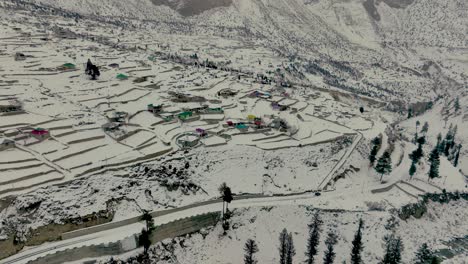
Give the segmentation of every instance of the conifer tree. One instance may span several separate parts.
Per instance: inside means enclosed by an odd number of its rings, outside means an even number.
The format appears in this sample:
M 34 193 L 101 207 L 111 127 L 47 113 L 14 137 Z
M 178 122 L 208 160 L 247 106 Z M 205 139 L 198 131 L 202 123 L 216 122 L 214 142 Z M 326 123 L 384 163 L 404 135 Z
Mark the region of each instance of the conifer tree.
M 144 254 L 146 255 L 151 244 L 150 236 L 150 232 L 143 228 L 141 233 L 138 238 L 139 245 L 144 247 Z
M 383 260 L 379 263 L 382 264 L 399 264 L 401 261 L 401 254 L 403 250 L 403 244 L 400 237 L 397 237 L 393 234 L 389 235 L 384 237 L 385 244 L 386 242 L 385 249 L 385 254 Z
M 288 245 L 289 235 L 286 228 L 284 228 L 280 234 L 279 238 L 280 244 L 279 248 L 280 260 L 279 264 L 287 264 L 286 260 L 287 260 Z
M 352 246 L 351 257 L 351 264 L 361 264 L 362 260 L 361 253 L 363 249 L 362 240 L 362 234 L 363 222 L 362 217 L 359 221 L 359 224 L 358 229 L 356 233 L 352 242 L 353 248 Z
M 439 149 L 439 145 L 441 144 L 442 137 L 442 135 L 440 132 L 437 136 L 437 144 L 436 145 Z
M 312 222 L 309 226 L 309 237 L 308 239 L 306 253 L 305 252 L 306 258 L 306 263 L 309 264 L 313 264 L 316 256 L 318 252 L 317 249 L 318 243 L 319 245 L 320 236 L 322 221 L 319 214 L 318 210 L 314 215 L 312 221 Z
M 143 215 L 139 218 L 143 221 L 145 221 L 146 226 L 146 230 L 150 232 L 150 233 L 155 229 L 154 224 L 154 220 L 149 211 L 145 210 L 143 210 Z
M 440 159 L 438 150 L 435 147 L 431 153 L 429 158 L 429 162 L 431 163 L 428 175 L 429 177 L 428 181 L 439 176 L 439 171 Z
M 369 158 L 371 165 L 373 165 L 376 159 L 376 156 L 378 152 L 378 147 L 375 145 L 374 145 L 369 156 Z
M 429 127 L 429 125 L 427 121 L 423 124 L 423 128 L 422 126 L 421 132 L 425 135 L 427 134 Z
M 326 264 L 332 264 L 335 258 L 336 254 L 334 251 L 334 247 L 337 242 L 337 236 L 334 232 L 330 231 L 327 236 L 327 238 L 325 242 L 326 246 L 326 250 L 324 254 L 323 263 Z
M 227 212 L 228 210 L 228 205 L 233 199 L 232 193 L 230 187 L 229 188 L 225 182 L 223 184 L 222 183 L 218 189 L 220 193 L 223 200 L 223 219 L 224 221 L 226 219 L 225 214 L 226 216 L 225 211 Z M 224 206 L 225 205 L 226 202 L 226 211 Z
M 416 166 L 415 162 L 412 162 L 411 166 L 409 170 L 409 171 L 410 178 L 411 180 L 414 175 L 417 169 Z
M 460 153 L 462 146 L 463 145 L 459 144 L 457 150 L 457 151 L 453 160 L 453 164 L 455 168 L 456 167 L 458 166 L 459 158 Z
M 259 262 L 254 258 L 254 254 L 258 252 L 259 250 L 257 245 L 255 241 L 251 239 L 248 239 L 245 244 L 244 247 L 244 253 L 245 251 L 244 258 L 244 263 L 247 264 L 255 264 Z
M 293 257 L 294 257 L 296 253 L 293 241 L 293 238 L 292 233 L 289 233 L 288 236 L 287 244 L 286 259 L 286 264 L 292 264 L 293 262 Z
M 423 243 L 416 253 L 416 255 L 414 261 L 415 264 L 433 264 L 439 263 L 439 260 L 438 259 L 432 251 L 427 245 L 426 243 Z
M 454 104 L 455 110 L 455 112 L 458 112 L 460 109 L 459 97 L 457 97 Z
M 376 172 L 380 174 L 381 174 L 380 182 L 381 181 L 382 181 L 384 173 L 385 174 L 389 174 L 392 170 L 391 161 L 391 157 L 389 152 L 387 151 L 385 151 L 381 157 L 379 159 L 376 166 L 375 167 Z

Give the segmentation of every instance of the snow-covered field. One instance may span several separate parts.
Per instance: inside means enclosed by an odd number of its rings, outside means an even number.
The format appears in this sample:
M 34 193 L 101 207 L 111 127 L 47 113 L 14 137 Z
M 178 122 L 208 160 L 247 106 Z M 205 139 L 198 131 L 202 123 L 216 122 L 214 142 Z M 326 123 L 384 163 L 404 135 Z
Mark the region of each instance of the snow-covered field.
M 89 1 L 85 0 L 4 0 L 0 5 L 0 239 L 15 238 L 26 245 L 32 230 L 55 223 L 78 222 L 99 212 L 111 215 L 114 222 L 137 216 L 145 210 L 154 211 L 199 203 L 219 197 L 218 186 L 225 181 L 236 195 L 263 195 L 276 197 L 320 190 L 329 193 L 317 204 L 289 207 L 285 205 L 266 209 L 248 208 L 237 209 L 233 220 L 236 227 L 226 236 L 219 236 L 221 226 L 214 227 L 204 239 L 198 234 L 186 240 L 188 248 L 176 248 L 174 255 L 180 263 L 241 263 L 241 251 L 247 235 L 256 237 L 260 246 L 260 263 L 276 262 L 276 238 L 284 226 L 297 235 L 297 260 L 302 259 L 307 225 L 313 207 L 342 210 L 338 212 L 324 212 L 325 224 L 340 231 L 337 264 L 345 260 L 358 216 L 365 218 L 368 245 L 365 250 L 366 263 L 376 263 L 383 251 L 381 240 L 386 231 L 383 224 L 390 216 L 389 210 L 414 202 L 425 192 L 467 191 L 468 159 L 468 92 L 466 88 L 468 66 L 466 43 L 466 3 L 461 0 L 446 2 L 434 0 L 381 1 L 259 0 L 206 1 L 202 0 Z M 417 246 L 423 241 L 435 246 L 458 235 L 466 235 L 466 226 L 446 220 L 466 217 L 461 203 L 444 206 L 433 204 L 426 218 L 401 223 L 397 232 L 405 239 L 404 263 L 408 263 Z M 450 133 L 454 134 L 453 146 L 440 156 L 439 177 L 428 181 L 429 155 L 436 146 L 439 132 L 444 140 Z M 390 150 L 392 172 L 382 177 L 368 163 L 374 137 L 384 139 L 376 158 Z M 415 133 L 426 138 L 422 148 L 424 157 L 417 162 L 415 176 L 409 177 L 410 155 L 417 147 Z M 84 74 L 88 58 L 99 67 L 101 75 L 95 80 Z M 417 223 L 438 230 L 433 232 L 419 229 Z M 384 211 L 368 211 L 372 207 L 378 207 Z

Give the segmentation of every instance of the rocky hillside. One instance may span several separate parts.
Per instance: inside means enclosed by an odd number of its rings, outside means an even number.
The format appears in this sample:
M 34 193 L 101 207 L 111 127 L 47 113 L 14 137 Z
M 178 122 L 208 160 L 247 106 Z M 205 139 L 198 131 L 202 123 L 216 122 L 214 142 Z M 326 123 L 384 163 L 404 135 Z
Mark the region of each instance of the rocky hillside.
M 332 87 L 381 99 L 386 102 L 431 101 L 453 87 L 458 90 L 466 79 L 463 73 L 468 71 L 466 43 L 467 21 L 466 15 L 467 5 L 465 0 L 442 1 L 434 0 L 377 0 L 355 1 L 295 0 L 137 0 L 105 0 L 101 1 L 77 0 L 7 0 L 11 2 L 32 3 L 54 7 L 69 12 L 75 12 L 86 17 L 131 22 L 133 26 L 173 34 L 217 36 L 228 39 L 240 39 L 262 45 L 299 64 L 295 66 L 308 73 L 293 81 L 326 88 Z M 325 81 L 314 82 L 310 75 L 321 75 Z

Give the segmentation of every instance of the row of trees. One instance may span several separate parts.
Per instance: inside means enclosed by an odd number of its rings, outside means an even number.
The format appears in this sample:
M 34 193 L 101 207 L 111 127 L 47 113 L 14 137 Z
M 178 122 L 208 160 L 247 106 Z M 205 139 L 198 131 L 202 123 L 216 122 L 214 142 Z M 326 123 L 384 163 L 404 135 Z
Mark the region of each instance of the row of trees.
M 455 143 L 455 137 L 457 130 L 457 126 L 450 125 L 449 130 L 446 135 L 444 139 L 442 139 L 442 135 L 439 133 L 436 145 L 429 155 L 428 160 L 430 164 L 428 175 L 428 181 L 435 178 L 439 177 L 440 155 L 442 154 L 446 156 L 449 161 L 452 161 L 452 163 L 455 167 L 458 166 L 458 162 L 462 145 Z M 412 162 L 409 172 L 411 179 L 417 170 L 417 165 L 424 156 L 423 147 L 426 141 L 425 136 L 427 132 L 428 126 L 426 122 L 421 131 L 424 135 L 418 138 L 418 130 L 416 130 L 416 142 L 418 145 L 417 149 L 412 152 L 409 156 Z M 418 126 L 419 120 L 417 123 L 417 128 Z
M 316 257 L 318 253 L 318 246 L 320 242 L 320 234 L 322 230 L 322 224 L 323 224 L 318 211 L 313 216 L 311 224 L 309 224 L 309 234 L 306 251 L 305 253 L 306 259 L 305 263 L 310 264 L 316 263 Z M 292 233 L 285 228 L 280 234 L 279 239 L 279 264 L 292 264 L 296 253 L 294 245 Z M 358 264 L 363 263 L 362 260 L 361 253 L 363 249 L 362 238 L 363 221 L 360 218 L 358 229 L 352 242 L 351 257 L 351 264 Z M 329 231 L 324 243 L 326 247 L 323 258 L 323 264 L 332 264 L 337 256 L 334 248 L 338 241 L 338 237 L 334 231 Z M 244 247 L 245 254 L 244 255 L 244 264 L 257 264 L 258 262 L 254 256 L 259 250 L 258 246 L 254 240 L 248 239 Z
M 370 164 L 372 167 L 373 165 L 376 172 L 381 175 L 380 181 L 382 181 L 384 175 L 391 173 L 392 169 L 392 164 L 390 152 L 388 150 L 384 152 L 380 158 L 377 160 L 377 157 L 378 152 L 380 149 L 382 144 L 382 140 L 381 137 L 376 137 L 371 141 L 372 145 L 372 148 L 369 157 Z M 376 159 L 378 163 L 374 166 Z
M 321 227 L 323 223 L 318 212 L 316 212 L 309 227 L 309 235 L 305 254 L 306 258 L 305 263 L 310 264 L 316 263 L 316 257 L 318 253 L 318 247 L 320 240 Z M 384 237 L 385 247 L 385 254 L 379 264 L 398 264 L 402 262 L 403 243 L 401 238 L 392 233 Z M 296 255 L 292 233 L 288 232 L 287 229 L 283 229 L 279 237 L 279 264 L 292 264 L 294 256 Z M 361 255 L 364 248 L 362 238 L 363 238 L 362 231 L 364 227 L 364 222 L 360 218 L 357 230 L 353 238 L 350 259 L 352 264 L 360 264 L 364 263 Z M 414 264 L 437 264 L 441 262 L 425 242 L 420 247 L 416 253 L 414 259 Z M 334 231 L 328 231 L 325 243 L 326 248 L 324 253 L 323 260 L 323 264 L 333 264 L 336 256 L 334 248 L 337 243 L 338 237 Z M 260 250 L 256 242 L 252 239 L 248 239 L 244 247 L 244 264 L 257 264 L 258 260 L 255 258 L 255 254 Z

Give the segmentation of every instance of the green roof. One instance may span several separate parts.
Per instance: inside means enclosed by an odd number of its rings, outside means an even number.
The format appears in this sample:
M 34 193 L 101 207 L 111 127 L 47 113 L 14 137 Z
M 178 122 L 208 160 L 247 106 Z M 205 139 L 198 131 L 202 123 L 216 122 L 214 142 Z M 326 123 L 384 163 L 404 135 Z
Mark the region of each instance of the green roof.
M 62 65 L 63 67 L 70 68 L 75 68 L 76 66 L 74 64 L 70 63 L 66 63 Z
M 118 74 L 116 77 L 116 78 L 121 79 L 126 79 L 129 77 L 127 75 L 123 74 Z
M 249 128 L 244 124 L 239 124 L 235 126 L 237 127 L 236 128 L 240 129 L 244 129 Z
M 183 112 L 179 114 L 178 113 L 178 117 L 182 119 L 185 119 L 193 115 L 192 112 L 188 111 L 184 112 Z

